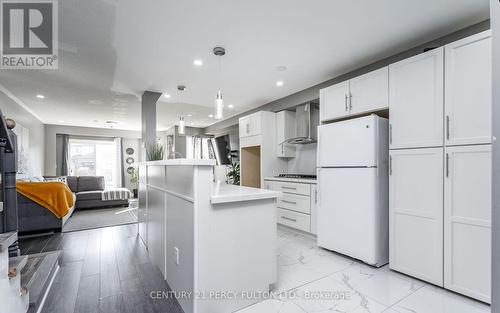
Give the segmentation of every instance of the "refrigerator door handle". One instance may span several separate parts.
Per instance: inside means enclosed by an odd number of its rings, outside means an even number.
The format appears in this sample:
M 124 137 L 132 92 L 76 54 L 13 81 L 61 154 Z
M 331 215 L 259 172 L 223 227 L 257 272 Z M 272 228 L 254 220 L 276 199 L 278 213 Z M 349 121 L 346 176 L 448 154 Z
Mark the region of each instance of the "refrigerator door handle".
M 389 143 L 392 144 L 392 124 L 389 124 Z
M 449 153 L 446 153 L 446 176 L 448 179 L 449 175 Z
M 345 94 L 345 111 L 348 112 L 348 96 L 349 95 Z
M 392 175 L 392 155 L 390 155 L 389 158 L 389 175 Z
M 449 142 L 450 138 L 450 118 L 448 114 L 446 117 L 446 138 Z

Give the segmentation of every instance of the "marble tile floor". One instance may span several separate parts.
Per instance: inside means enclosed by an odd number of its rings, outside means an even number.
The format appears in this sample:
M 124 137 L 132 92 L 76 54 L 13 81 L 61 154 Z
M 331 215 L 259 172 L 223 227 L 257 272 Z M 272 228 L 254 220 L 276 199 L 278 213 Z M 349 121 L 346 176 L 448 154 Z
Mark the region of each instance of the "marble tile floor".
M 387 265 L 381 268 L 374 268 L 352 259 L 317 247 L 315 242 L 315 238 L 283 227 L 279 227 L 278 234 L 278 282 L 274 285 L 275 298 L 265 300 L 237 312 L 239 313 L 319 313 L 334 312 L 357 313 L 490 313 L 490 307 L 485 304 L 431 285 L 424 282 L 390 270 Z

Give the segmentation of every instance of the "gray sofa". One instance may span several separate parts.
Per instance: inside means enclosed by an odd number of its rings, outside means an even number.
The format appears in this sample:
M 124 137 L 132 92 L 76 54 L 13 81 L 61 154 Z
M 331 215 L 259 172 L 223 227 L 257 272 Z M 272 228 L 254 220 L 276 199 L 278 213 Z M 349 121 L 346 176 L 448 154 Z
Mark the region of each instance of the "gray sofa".
M 85 209 L 127 205 L 129 200 L 116 200 L 102 201 L 102 192 L 105 188 L 104 176 L 68 176 L 67 178 L 68 186 L 76 196 L 76 209 Z
M 102 201 L 102 192 L 105 186 L 104 177 L 100 176 L 67 176 L 67 182 L 69 187 L 73 193 L 75 198 L 75 205 L 70 209 L 68 214 L 60 220 L 47 209 L 27 198 L 19 193 L 17 193 L 18 207 L 18 231 L 21 233 L 27 233 L 51 231 L 61 231 L 64 225 L 73 213 L 75 209 L 86 209 L 128 205 L 128 200 L 120 200 Z

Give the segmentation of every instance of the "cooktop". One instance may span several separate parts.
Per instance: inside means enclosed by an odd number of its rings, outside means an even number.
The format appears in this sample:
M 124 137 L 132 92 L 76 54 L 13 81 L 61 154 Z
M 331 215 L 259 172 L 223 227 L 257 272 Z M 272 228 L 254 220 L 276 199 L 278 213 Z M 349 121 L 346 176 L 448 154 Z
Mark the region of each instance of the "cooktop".
M 317 177 L 316 175 L 298 174 L 280 174 L 276 177 L 283 178 L 288 178 L 305 179 L 316 179 Z

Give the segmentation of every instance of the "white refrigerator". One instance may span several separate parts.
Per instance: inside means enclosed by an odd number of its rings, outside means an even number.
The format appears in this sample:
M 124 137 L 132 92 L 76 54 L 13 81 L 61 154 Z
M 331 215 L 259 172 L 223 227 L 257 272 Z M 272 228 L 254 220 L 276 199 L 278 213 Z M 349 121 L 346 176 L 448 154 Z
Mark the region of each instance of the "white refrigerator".
M 362 261 L 368 264 L 379 267 L 388 263 L 389 255 L 389 215 L 388 192 L 388 120 L 374 115 L 362 117 L 319 126 L 318 135 L 318 223 L 317 241 L 319 246 L 351 257 Z

